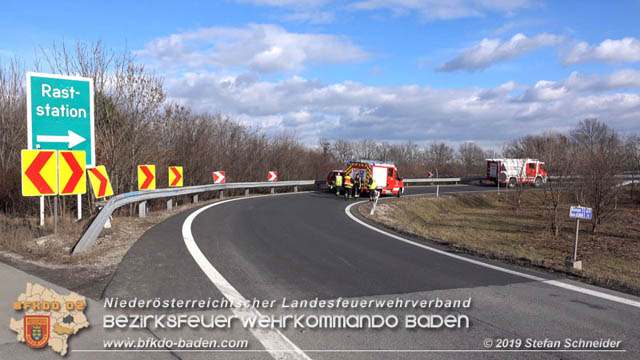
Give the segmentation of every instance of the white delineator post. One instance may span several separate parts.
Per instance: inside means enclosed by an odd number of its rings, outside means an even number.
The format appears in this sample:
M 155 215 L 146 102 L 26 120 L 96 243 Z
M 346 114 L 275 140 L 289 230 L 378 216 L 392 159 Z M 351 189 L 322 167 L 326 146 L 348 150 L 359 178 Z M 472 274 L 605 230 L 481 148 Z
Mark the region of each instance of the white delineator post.
M 77 194 L 77 220 L 81 220 L 82 218 L 82 196 L 81 194 Z
M 58 211 L 58 196 L 57 194 L 54 198 L 54 235 L 58 234 L 57 233 L 57 229 Z
M 370 213 L 370 215 L 374 215 L 374 214 L 376 207 L 379 196 L 379 192 L 376 190 L 374 191 L 376 191 L 374 203 Z
M 44 196 L 40 196 L 40 225 L 41 227 L 44 226 Z
M 439 198 L 439 181 L 437 184 L 436 193 L 436 197 Z M 436 179 L 439 179 L 439 173 L 437 167 L 435 170 L 436 175 L 435 173 Z

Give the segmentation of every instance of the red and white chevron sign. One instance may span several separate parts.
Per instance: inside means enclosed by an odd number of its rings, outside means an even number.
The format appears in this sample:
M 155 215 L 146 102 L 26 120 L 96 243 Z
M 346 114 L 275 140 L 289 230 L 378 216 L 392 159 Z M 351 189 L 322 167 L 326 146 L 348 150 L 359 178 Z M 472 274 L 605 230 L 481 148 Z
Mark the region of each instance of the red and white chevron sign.
M 278 174 L 277 171 L 269 171 L 268 174 L 268 181 L 271 182 L 276 182 L 278 178 Z
M 213 178 L 214 184 L 225 183 L 226 183 L 225 171 L 216 171 L 214 172 L 213 173 Z

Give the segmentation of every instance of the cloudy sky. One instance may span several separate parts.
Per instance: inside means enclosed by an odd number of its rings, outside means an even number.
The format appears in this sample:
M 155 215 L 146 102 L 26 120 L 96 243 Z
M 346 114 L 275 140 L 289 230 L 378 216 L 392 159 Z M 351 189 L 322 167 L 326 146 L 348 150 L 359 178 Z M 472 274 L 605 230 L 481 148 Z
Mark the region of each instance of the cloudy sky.
M 130 49 L 153 72 L 164 75 L 170 101 L 188 104 L 199 111 L 220 112 L 274 135 L 285 131 L 312 145 L 320 138 L 371 138 L 379 141 L 400 142 L 411 140 L 423 145 L 439 140 L 455 144 L 470 140 L 486 147 L 498 148 L 508 139 L 549 130 L 567 131 L 583 118 L 596 117 L 624 133 L 640 133 L 640 9 L 640 1 L 432 0 L 358 0 L 351 2 L 324 0 L 226 0 L 166 2 L 109 1 L 102 3 L 37 1 L 27 6 L 24 2 L 9 0 L 0 28 L 0 62 L 12 56 L 22 57 L 28 68 L 35 48 L 56 41 L 101 41 L 116 50 Z

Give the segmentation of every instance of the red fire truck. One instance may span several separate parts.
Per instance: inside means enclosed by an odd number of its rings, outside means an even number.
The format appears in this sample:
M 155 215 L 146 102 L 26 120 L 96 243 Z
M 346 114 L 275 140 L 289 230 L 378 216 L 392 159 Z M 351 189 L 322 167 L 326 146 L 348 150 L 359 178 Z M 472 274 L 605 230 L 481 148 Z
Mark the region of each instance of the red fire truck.
M 358 174 L 362 180 L 362 187 L 361 192 L 368 192 L 368 179 L 372 176 L 381 195 L 397 195 L 399 198 L 404 191 L 404 184 L 400 175 L 397 169 L 393 163 L 386 163 L 367 160 L 362 160 L 358 161 L 348 161 L 344 176 L 350 175 L 352 179 L 355 179 Z
M 544 163 L 536 159 L 487 159 L 487 179 L 495 182 L 513 187 L 518 183 L 528 183 L 538 187 L 547 182 L 547 172 L 543 167 Z

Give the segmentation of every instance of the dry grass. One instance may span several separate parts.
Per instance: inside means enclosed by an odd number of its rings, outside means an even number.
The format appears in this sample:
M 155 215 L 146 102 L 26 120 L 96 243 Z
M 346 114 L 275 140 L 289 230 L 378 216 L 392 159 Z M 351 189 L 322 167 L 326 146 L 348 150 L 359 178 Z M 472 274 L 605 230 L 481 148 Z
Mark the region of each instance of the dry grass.
M 587 281 L 640 295 L 640 210 L 629 201 L 621 201 L 613 217 L 599 226 L 596 234 L 590 233 L 591 225 L 585 222 L 581 223 L 578 257 L 583 261 L 584 271 L 569 270 L 564 265 L 565 259 L 572 256 L 575 221 L 568 219 L 569 204 L 564 204 L 559 212 L 562 223 L 560 236 L 555 237 L 551 231 L 549 213 L 542 205 L 540 192 L 527 192 L 523 194 L 521 209 L 515 209 L 510 202 L 491 194 L 461 194 L 442 197 L 438 199 L 431 197 L 419 197 L 389 200 L 379 203 L 374 217 L 369 216 L 370 204 L 360 207 L 361 214 L 388 227 L 479 255 L 570 273 Z
M 181 202 L 170 211 L 162 210 L 151 211 L 146 218 L 119 216 L 112 218 L 112 228 L 103 230 L 97 241 L 89 251 L 76 255 L 71 255 L 71 250 L 82 234 L 87 224 L 86 219 L 79 223 L 71 216 L 59 219 L 58 232 L 54 236 L 52 219 L 48 218 L 44 227 L 39 227 L 37 218 L 14 218 L 0 215 L 0 260 L 40 277 L 93 298 L 100 298 L 102 292 L 118 265 L 129 249 L 149 228 L 182 211 L 216 201 L 214 199 L 193 204 Z

